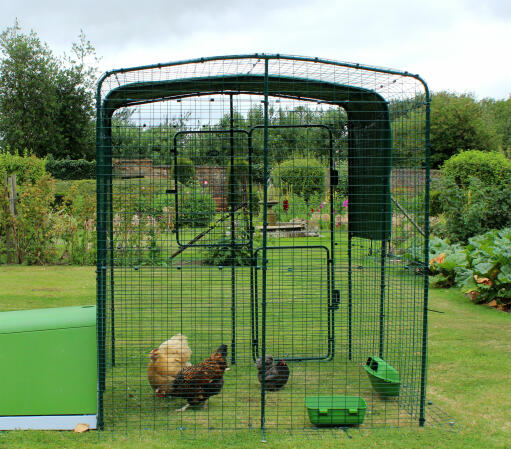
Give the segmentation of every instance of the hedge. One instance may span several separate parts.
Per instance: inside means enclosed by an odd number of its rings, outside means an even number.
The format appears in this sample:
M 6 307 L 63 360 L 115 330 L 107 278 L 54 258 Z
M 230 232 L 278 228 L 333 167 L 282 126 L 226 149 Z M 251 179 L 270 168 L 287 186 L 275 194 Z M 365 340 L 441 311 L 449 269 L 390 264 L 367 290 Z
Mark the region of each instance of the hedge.
M 69 180 L 90 179 L 94 179 L 96 176 L 96 161 L 89 161 L 82 159 L 75 160 L 71 159 L 67 159 L 57 160 L 49 157 L 46 162 L 46 169 L 55 179 Z

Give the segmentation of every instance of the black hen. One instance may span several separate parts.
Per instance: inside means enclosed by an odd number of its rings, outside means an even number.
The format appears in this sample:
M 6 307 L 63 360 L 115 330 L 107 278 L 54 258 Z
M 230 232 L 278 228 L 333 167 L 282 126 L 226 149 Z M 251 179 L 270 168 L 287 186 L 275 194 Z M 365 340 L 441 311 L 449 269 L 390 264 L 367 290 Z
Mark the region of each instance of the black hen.
M 275 363 L 272 356 L 268 355 L 265 358 L 265 368 L 262 363 L 262 358 L 259 358 L 256 362 L 256 366 L 258 370 L 258 379 L 262 384 L 263 376 L 263 368 L 264 368 L 265 390 L 270 391 L 277 391 L 284 387 L 288 380 L 290 372 L 289 368 L 283 359 L 282 359 Z
M 199 364 L 182 369 L 172 383 L 171 391 L 167 395 L 187 399 L 188 403 L 180 411 L 184 411 L 190 406 L 196 406 L 205 403 L 209 397 L 216 395 L 221 391 L 224 382 L 223 375 L 227 367 L 227 346 L 223 344 L 209 357 Z

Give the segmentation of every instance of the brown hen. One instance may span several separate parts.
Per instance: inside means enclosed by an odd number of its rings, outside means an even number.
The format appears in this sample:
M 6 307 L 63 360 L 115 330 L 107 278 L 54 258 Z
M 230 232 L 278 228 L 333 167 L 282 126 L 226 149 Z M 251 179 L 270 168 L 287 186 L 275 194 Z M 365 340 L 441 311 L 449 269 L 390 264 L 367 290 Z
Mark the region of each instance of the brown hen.
M 168 394 L 173 397 L 178 397 L 186 399 L 188 403 L 177 411 L 183 411 L 192 406 L 197 406 L 203 403 L 206 407 L 206 402 L 209 397 L 216 395 L 221 391 L 224 382 L 223 377 L 225 371 L 227 367 L 227 347 L 224 343 L 209 357 L 197 365 L 184 368 L 176 377 Z

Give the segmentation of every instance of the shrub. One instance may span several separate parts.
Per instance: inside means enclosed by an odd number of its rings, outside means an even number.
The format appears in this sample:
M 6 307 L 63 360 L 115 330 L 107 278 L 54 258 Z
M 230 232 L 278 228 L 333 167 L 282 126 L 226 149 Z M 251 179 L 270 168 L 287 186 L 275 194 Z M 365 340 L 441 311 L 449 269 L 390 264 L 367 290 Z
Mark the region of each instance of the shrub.
M 345 160 L 338 160 L 336 168 L 338 172 L 338 184 L 335 189 L 339 196 L 345 198 L 348 194 L 348 162 Z
M 64 241 L 64 251 L 60 258 L 67 261 L 69 264 L 82 265 L 93 265 L 96 261 L 96 198 L 95 193 L 84 191 L 80 188 L 82 183 L 76 180 L 71 186 L 66 194 L 63 198 L 62 204 L 58 214 L 59 220 L 56 227 L 59 237 Z
M 444 213 L 445 222 L 440 229 L 441 233 L 452 241 L 467 242 L 468 238 L 483 233 L 492 229 L 501 229 L 511 224 L 511 162 L 499 153 L 488 153 L 470 150 L 454 156 L 445 163 L 442 170 L 441 192 L 437 201 L 441 203 L 441 209 Z
M 469 239 L 469 244 L 465 247 L 469 264 L 468 268 L 461 267 L 457 269 L 456 279 L 457 285 L 477 303 L 487 303 L 495 299 L 499 303 L 504 299 L 511 299 L 511 228 L 500 230 L 493 230 L 481 235 Z
M 287 160 L 276 166 L 272 172 L 272 180 L 275 186 L 279 186 L 283 190 L 288 193 L 293 193 L 302 196 L 308 204 L 312 195 L 317 194 L 323 196 L 325 189 L 325 168 L 318 159 L 310 158 L 296 158 Z
M 448 179 L 444 180 L 444 189 L 441 195 L 443 202 L 443 208 L 446 220 L 444 234 L 454 242 L 465 242 L 472 236 L 483 233 L 492 229 L 501 229 L 511 225 L 511 180 L 494 185 L 485 185 L 476 178 L 470 178 L 466 188 L 459 187 L 454 181 Z
M 249 189 L 248 185 L 249 179 L 249 164 L 245 159 L 235 158 L 232 170 L 230 164 L 227 173 L 228 184 L 227 187 L 227 203 L 230 209 L 232 204 L 236 210 L 244 200 L 250 203 L 249 205 L 254 215 L 257 215 L 259 211 L 259 196 L 254 185 L 252 189 L 252 198 L 248 201 L 249 193 Z
M 184 193 L 178 197 L 178 218 L 179 226 L 194 227 L 204 227 L 208 225 L 214 217 L 216 209 L 216 205 L 210 192 L 209 189 L 195 184 L 179 189 Z
M 279 203 L 275 205 L 272 209 L 275 213 L 277 222 L 288 222 L 296 218 L 300 218 L 304 219 L 310 215 L 311 211 L 310 207 L 301 196 L 295 195 L 289 194 L 291 195 L 284 196 L 280 199 Z M 288 201 L 288 205 L 287 210 L 284 210 L 284 202 L 286 199 Z
M 487 303 L 495 299 L 499 304 L 504 301 L 508 302 L 511 296 L 511 227 L 501 230 L 493 230 L 469 239 L 469 243 L 465 247 L 458 244 L 449 245 L 447 241 L 439 239 L 432 239 L 430 257 L 430 272 L 433 276 L 431 282 L 433 286 L 442 287 L 448 287 L 455 284 L 476 303 Z
M 12 247 L 9 249 L 17 263 L 36 264 L 41 264 L 55 261 L 55 242 L 56 232 L 51 207 L 53 201 L 54 181 L 46 174 L 34 182 L 24 185 L 18 196 L 16 215 L 12 216 L 9 212 L 8 198 L 5 185 L 2 189 L 0 212 L 1 233 L 3 238 L 8 232 L 11 237 Z
M 183 157 L 177 157 L 177 163 L 174 168 L 174 173 L 177 178 L 178 182 L 185 184 L 189 184 L 193 182 L 195 175 L 195 166 L 191 160 Z
M 209 247 L 204 250 L 202 262 L 206 265 L 217 266 L 248 266 L 251 264 L 250 249 L 248 245 L 236 245 L 233 250 L 231 247 L 231 243 L 230 236 L 226 235 L 214 242 L 214 246 Z M 248 241 L 250 237 L 246 228 L 241 228 L 237 230 L 237 241 Z M 258 241 L 259 237 L 254 235 L 254 241 Z
M 161 236 L 158 232 L 158 225 L 157 221 L 154 217 L 147 215 L 142 216 L 135 214 L 131 216 L 128 214 L 116 214 L 113 219 L 113 227 L 114 243 L 116 250 L 114 254 L 115 257 L 113 263 L 117 266 L 127 266 L 136 267 L 140 265 L 152 265 L 167 266 L 167 262 L 164 258 L 160 244 L 161 240 Z
M 88 161 L 84 159 L 72 160 L 74 159 L 65 159 L 57 160 L 50 157 L 46 160 L 46 169 L 54 178 L 64 180 L 94 179 L 96 176 L 96 161 Z
M 204 256 L 202 260 L 203 264 L 215 266 L 248 266 L 251 264 L 250 251 L 248 246 L 235 246 L 233 251 L 230 245 L 230 237 L 225 237 L 214 242 L 215 246 L 207 248 L 204 252 Z
M 444 208 L 442 200 L 442 194 L 441 190 L 432 189 L 430 192 L 430 216 L 437 216 L 441 214 L 444 210 Z
M 3 178 L 5 174 L 9 176 L 15 173 L 18 186 L 28 183 L 34 183 L 46 174 L 44 159 L 40 159 L 33 155 L 26 154 L 22 156 L 18 154 L 11 154 L 6 150 L 0 150 L 0 173 L 3 183 Z
M 496 152 L 486 152 L 475 150 L 469 150 L 456 155 L 447 160 L 444 164 L 441 170 L 443 178 L 452 180 L 460 187 L 467 188 L 472 177 L 479 179 L 484 185 L 499 185 L 507 180 L 511 179 L 511 161 L 501 154 Z
M 450 287 L 455 285 L 456 269 L 468 267 L 468 262 L 465 250 L 462 245 L 458 244 L 450 245 L 447 241 L 433 237 L 430 243 L 430 264 L 429 271 L 433 276 L 430 281 L 431 285 L 435 287 Z

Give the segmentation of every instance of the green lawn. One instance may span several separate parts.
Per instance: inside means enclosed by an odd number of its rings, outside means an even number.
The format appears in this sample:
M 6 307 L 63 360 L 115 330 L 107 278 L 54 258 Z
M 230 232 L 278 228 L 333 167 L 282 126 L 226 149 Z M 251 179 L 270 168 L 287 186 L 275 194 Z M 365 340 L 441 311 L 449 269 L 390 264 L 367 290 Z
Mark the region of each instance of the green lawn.
M 420 448 L 425 447 L 448 448 L 509 448 L 511 405 L 511 373 L 511 315 L 472 304 L 456 290 L 431 290 L 430 307 L 443 313 L 430 312 L 428 398 L 433 404 L 449 414 L 456 423 L 452 431 L 439 427 L 363 430 L 307 432 L 299 431 L 295 432 L 269 431 L 267 447 L 290 448 L 326 448 L 344 446 L 356 448 Z M 0 432 L 0 448 L 75 448 L 92 447 L 102 448 L 203 447 L 207 448 L 226 447 L 248 448 L 261 446 L 259 431 L 217 434 L 213 431 L 204 435 L 198 432 L 196 440 L 192 432 L 176 438 L 175 433 L 159 432 L 139 432 L 137 427 L 132 435 L 99 434 L 95 432 L 79 435 L 69 432 Z M 0 310 L 15 310 L 27 308 L 53 307 L 93 303 L 95 296 L 95 270 L 91 267 L 11 267 L 1 266 L 0 271 L 0 282 L 2 293 L 0 297 Z

